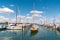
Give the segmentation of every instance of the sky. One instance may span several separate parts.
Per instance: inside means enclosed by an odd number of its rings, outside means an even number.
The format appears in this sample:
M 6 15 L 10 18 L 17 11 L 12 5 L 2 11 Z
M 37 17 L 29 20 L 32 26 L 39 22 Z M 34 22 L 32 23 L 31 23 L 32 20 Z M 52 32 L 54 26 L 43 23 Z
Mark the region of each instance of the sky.
M 33 3 L 34 3 L 34 9 L 41 12 L 42 11 L 43 13 L 40 15 L 47 18 L 48 21 L 49 20 L 50 21 L 55 17 L 58 20 L 58 22 L 60 22 L 60 0 L 0 0 L 0 16 L 3 17 L 3 19 L 6 17 L 6 20 L 8 20 L 9 17 L 11 20 L 15 18 L 15 15 L 16 15 L 16 11 L 18 15 L 21 15 L 21 16 L 27 16 L 28 13 L 30 17 L 32 14 L 31 13 L 32 10 L 33 10 Z M 18 10 L 20 11 L 18 12 Z M 3 10 L 1 11 L 1 10 Z M 9 16 L 8 15 L 9 14 Z M 18 7 L 18 8 L 17 7 Z M 17 8 L 17 9 L 16 8 Z M 8 17 L 7 16 L 8 16 Z M 1 18 L 0 19 L 1 19 Z

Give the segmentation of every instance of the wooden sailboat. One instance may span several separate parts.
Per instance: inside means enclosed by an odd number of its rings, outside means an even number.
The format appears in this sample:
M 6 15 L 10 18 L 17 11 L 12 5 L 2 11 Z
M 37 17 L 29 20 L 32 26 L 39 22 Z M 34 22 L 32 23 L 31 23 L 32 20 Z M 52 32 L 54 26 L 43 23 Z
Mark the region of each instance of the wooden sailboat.
M 38 28 L 35 26 L 34 21 L 34 14 L 36 13 L 32 13 L 32 18 L 33 24 L 30 30 L 30 31 L 34 33 L 38 32 Z M 33 9 L 34 11 L 35 4 L 33 4 Z
M 31 26 L 33 27 L 29 30 L 31 31 L 31 36 L 35 36 L 38 32 L 38 28 L 35 27 L 37 26 Z
M 32 32 L 38 32 L 38 28 L 34 26 L 29 30 Z

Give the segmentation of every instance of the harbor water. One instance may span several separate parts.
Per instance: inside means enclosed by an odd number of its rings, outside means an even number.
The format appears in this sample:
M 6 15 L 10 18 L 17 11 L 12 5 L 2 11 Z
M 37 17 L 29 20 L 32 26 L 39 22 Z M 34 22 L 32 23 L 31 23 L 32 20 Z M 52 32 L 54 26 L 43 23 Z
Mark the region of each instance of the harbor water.
M 46 28 L 41 26 L 36 25 L 36 27 L 38 27 L 39 28 L 37 33 L 31 33 L 30 30 L 31 26 L 27 27 L 23 30 L 0 30 L 0 40 L 60 40 L 60 32 L 49 29 Z

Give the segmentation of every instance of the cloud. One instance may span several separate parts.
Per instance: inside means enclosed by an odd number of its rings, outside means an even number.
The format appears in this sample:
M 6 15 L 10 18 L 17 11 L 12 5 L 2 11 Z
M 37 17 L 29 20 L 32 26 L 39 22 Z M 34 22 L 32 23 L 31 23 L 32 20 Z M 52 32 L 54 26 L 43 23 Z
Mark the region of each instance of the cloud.
M 18 17 L 22 18 L 25 18 L 25 16 L 18 15 L 17 17 L 20 18 Z
M 60 21 L 60 20 L 57 20 L 55 21 L 59 23 Z
M 38 17 L 41 15 L 37 14 L 32 15 Z
M 26 20 L 25 16 L 23 16 L 17 15 L 17 23 L 20 23 L 20 21 L 23 22 L 25 22 L 25 18 Z M 16 18 L 15 17 L 11 19 L 10 18 L 10 23 L 16 23 Z
M 0 16 L 0 21 L 4 22 L 2 21 L 8 21 L 8 18 L 4 17 L 5 16 Z
M 32 19 L 32 18 L 33 17 L 29 16 L 25 18 Z
M 32 13 L 33 16 L 38 16 L 39 17 L 41 13 L 42 15 L 43 11 L 33 10 L 29 12 Z
M 41 20 L 43 24 L 45 20 L 45 24 L 53 24 L 54 22 L 54 18 L 47 18 L 43 16 L 40 18 L 40 22 Z M 60 23 L 60 19 L 55 19 L 55 24 L 56 24 Z
M 29 14 L 26 15 L 29 16 Z
M 40 13 L 38 14 L 43 13 L 43 11 L 33 10 L 29 12 L 32 13 Z
M 12 3 L 10 6 L 14 6 Z
M 2 7 L 5 7 L 3 4 Z
M 0 19 L 3 19 L 4 17 L 5 16 L 0 16 Z
M 2 7 L 4 8 L 0 8 L 0 13 L 14 13 L 14 11 L 13 10 L 6 7 Z
M 9 22 L 12 23 L 16 23 L 16 19 L 14 17 L 12 20 L 11 18 Z

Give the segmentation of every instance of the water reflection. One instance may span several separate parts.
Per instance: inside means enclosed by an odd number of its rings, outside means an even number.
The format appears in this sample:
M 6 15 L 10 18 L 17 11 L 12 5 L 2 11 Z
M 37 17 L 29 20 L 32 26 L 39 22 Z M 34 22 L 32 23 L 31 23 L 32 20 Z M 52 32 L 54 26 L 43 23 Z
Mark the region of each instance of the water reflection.
M 26 29 L 24 31 L 20 30 L 6 30 L 0 31 L 0 40 L 60 40 L 60 34 L 57 30 L 55 34 L 55 32 L 53 29 L 53 31 L 49 29 L 41 27 L 42 26 L 35 26 L 40 28 L 39 29 L 37 33 L 31 33 L 30 30 L 31 27 L 24 28 Z
M 32 36 L 35 36 L 37 33 L 38 32 L 34 32 L 29 34 Z
M 22 35 L 21 30 L 6 30 L 4 31 L 0 31 L 0 39 L 4 40 L 6 39 L 11 40 L 19 40 L 20 39 L 21 40 L 22 37 L 19 36 L 22 36 L 21 33 Z M 4 38 L 5 39 L 3 39 L 3 38 Z

